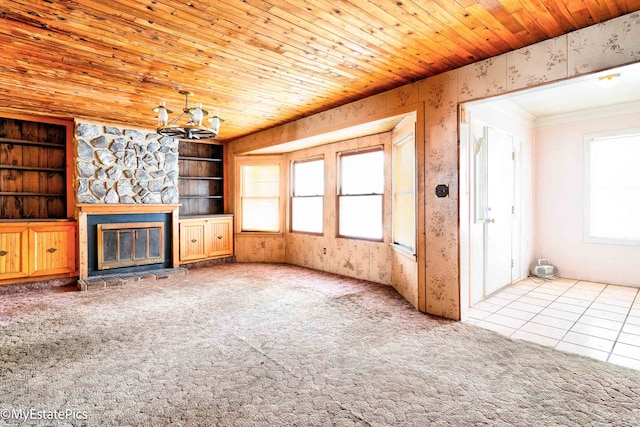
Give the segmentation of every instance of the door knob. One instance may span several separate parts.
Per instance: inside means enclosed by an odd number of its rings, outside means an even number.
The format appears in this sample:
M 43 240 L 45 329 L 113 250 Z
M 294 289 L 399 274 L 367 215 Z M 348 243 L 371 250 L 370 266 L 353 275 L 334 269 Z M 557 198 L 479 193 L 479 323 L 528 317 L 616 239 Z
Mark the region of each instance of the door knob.
M 495 219 L 493 218 L 489 219 L 487 219 L 486 222 L 489 223 L 495 223 Z

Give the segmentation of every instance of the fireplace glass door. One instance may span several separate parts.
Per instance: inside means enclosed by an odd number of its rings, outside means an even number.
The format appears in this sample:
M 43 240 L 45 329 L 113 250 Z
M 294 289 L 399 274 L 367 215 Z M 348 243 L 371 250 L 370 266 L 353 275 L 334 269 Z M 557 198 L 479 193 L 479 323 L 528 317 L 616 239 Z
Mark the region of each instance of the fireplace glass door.
M 102 270 L 160 263 L 164 263 L 164 224 L 160 222 L 148 223 L 129 223 L 107 224 L 98 224 L 98 270 Z

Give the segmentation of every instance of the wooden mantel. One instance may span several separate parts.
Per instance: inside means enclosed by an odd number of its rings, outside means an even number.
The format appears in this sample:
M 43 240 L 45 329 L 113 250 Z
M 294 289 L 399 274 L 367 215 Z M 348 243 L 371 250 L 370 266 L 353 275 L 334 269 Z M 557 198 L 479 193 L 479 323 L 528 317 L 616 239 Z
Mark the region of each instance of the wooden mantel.
M 170 213 L 172 217 L 171 221 L 172 267 L 177 267 L 179 264 L 179 239 L 178 216 L 180 204 L 76 204 L 76 216 L 78 223 L 78 231 L 79 279 L 82 280 L 88 278 L 88 234 L 87 215 L 93 215 L 126 214 L 141 214 Z

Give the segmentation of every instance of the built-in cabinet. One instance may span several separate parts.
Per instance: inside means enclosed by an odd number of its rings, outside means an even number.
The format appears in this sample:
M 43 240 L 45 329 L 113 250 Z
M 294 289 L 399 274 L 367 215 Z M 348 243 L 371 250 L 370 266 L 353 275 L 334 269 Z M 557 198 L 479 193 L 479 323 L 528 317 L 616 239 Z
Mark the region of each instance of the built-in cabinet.
M 187 263 L 216 258 L 233 256 L 233 215 L 225 215 L 225 181 L 224 146 L 220 144 L 182 140 L 179 144 L 179 200 L 181 205 L 179 209 L 180 263 Z
M 5 283 L 19 279 L 41 278 L 45 276 L 50 277 L 69 277 L 77 275 L 76 260 L 76 222 L 61 221 L 59 222 L 36 222 L 6 223 L 0 224 L 0 283 Z
M 200 218 L 180 219 L 179 223 L 180 245 L 180 263 L 186 263 L 208 259 L 231 256 L 233 255 L 233 215 L 219 215 L 210 217 Z
M 68 162 L 73 158 L 72 130 L 74 123 L 70 120 L 21 115 L 0 118 L 0 220 L 0 284 L 76 276 L 77 272 L 76 260 L 77 256 L 76 234 L 77 223 L 68 219 L 74 210 L 73 195 L 69 191 L 72 172 Z

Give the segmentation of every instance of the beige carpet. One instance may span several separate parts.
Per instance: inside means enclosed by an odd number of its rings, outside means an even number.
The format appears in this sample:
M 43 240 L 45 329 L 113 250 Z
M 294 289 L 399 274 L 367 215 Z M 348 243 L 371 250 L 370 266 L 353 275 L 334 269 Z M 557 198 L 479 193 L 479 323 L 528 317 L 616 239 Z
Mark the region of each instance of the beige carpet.
M 515 340 L 470 325 L 442 320 L 415 311 L 392 288 L 291 266 L 247 264 L 232 264 L 191 271 L 186 277 L 86 292 L 63 288 L 0 296 L 0 413 L 5 419 L 11 411 L 26 409 L 50 416 L 51 411 L 69 411 L 87 420 L 30 420 L 25 425 L 175 426 L 331 426 L 371 425 L 496 426 L 640 426 L 640 372 Z M 0 419 L 0 424 L 17 424 L 20 420 Z

